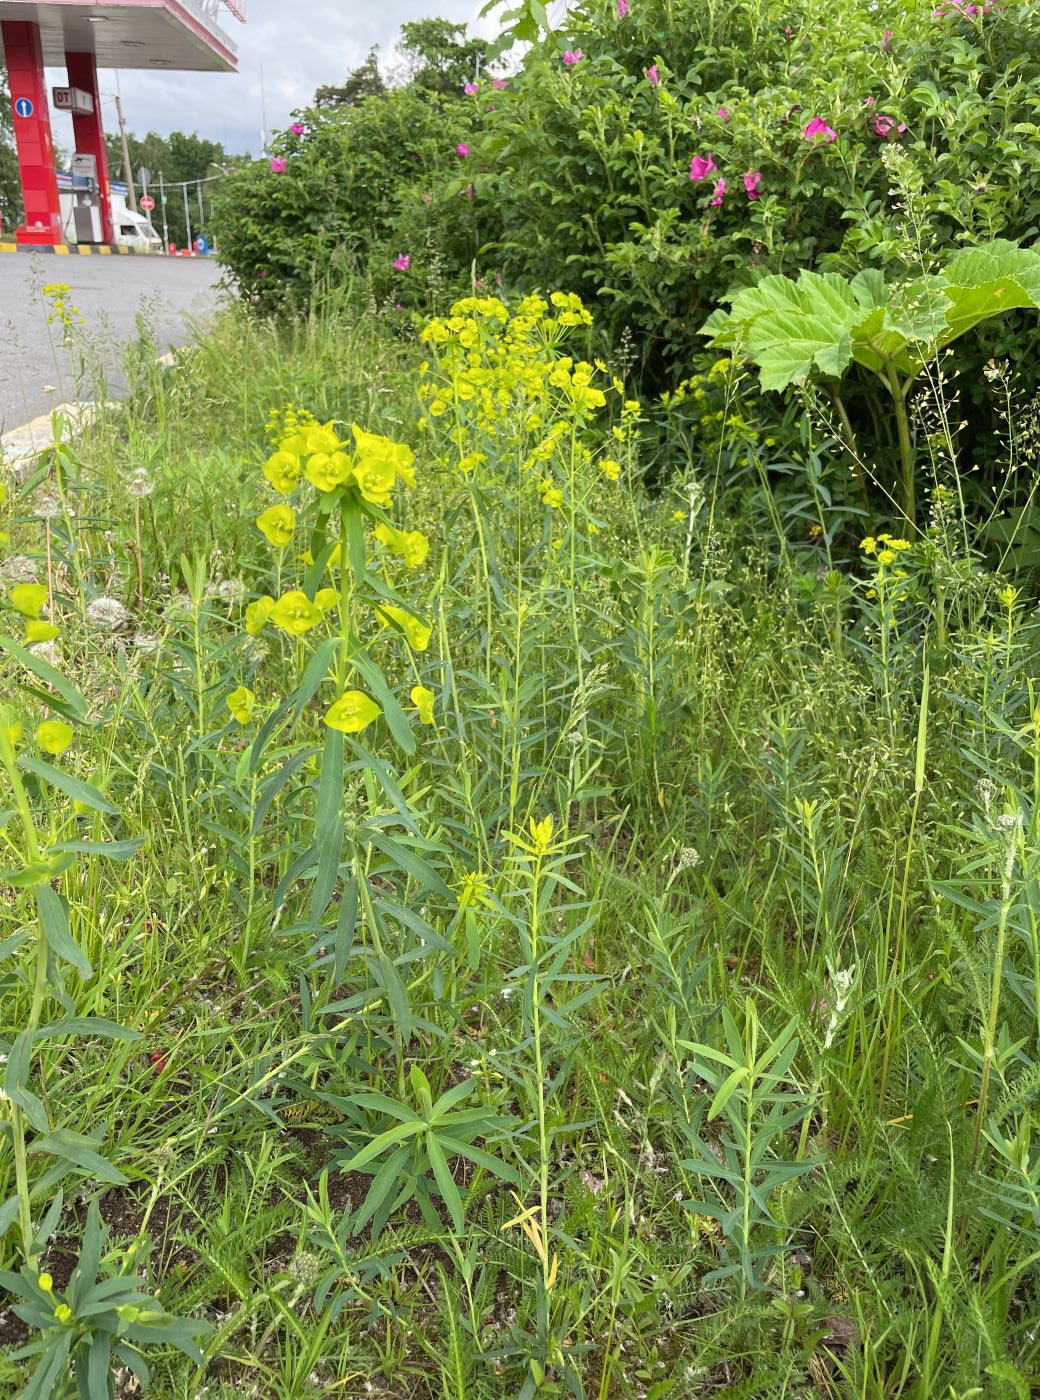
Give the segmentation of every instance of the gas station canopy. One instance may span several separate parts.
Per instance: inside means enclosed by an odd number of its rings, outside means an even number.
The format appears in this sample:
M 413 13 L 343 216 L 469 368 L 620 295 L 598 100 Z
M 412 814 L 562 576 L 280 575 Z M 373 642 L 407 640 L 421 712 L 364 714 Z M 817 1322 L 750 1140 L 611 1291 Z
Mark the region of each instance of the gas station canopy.
M 217 0 L 110 0 L 106 3 L 94 3 L 90 0 L 0 0 L 0 21 L 26 21 L 38 27 L 46 66 L 63 67 L 67 51 L 94 53 L 97 68 L 215 71 L 237 70 L 237 47 L 216 19 L 222 7 Z M 244 6 L 237 0 L 226 7 L 237 18 L 244 18 Z M 0 64 L 5 59 L 0 38 Z

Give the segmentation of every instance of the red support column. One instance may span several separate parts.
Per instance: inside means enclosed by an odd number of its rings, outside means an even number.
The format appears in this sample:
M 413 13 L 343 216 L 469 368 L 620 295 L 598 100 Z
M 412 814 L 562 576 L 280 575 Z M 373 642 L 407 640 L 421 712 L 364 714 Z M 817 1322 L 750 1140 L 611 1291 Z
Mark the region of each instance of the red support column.
M 94 111 L 91 115 L 73 115 L 73 126 L 76 152 L 94 155 L 97 163 L 102 231 L 102 243 L 114 243 L 108 165 L 103 126 L 95 56 L 92 52 L 66 52 L 66 64 L 70 86 L 80 89 L 93 97 Z
M 26 222 L 16 230 L 16 241 L 21 244 L 48 245 L 64 243 L 41 41 L 38 25 L 25 21 L 0 21 L 13 110 L 14 129 Z

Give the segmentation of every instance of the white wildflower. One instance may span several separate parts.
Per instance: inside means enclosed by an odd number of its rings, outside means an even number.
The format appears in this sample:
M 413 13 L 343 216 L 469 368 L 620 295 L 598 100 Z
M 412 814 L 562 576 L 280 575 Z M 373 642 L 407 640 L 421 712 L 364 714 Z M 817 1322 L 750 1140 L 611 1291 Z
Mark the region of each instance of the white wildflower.
M 154 481 L 145 468 L 139 467 L 133 470 L 128 479 L 127 488 L 130 494 L 137 498 L 143 498 L 151 495 L 154 488 Z
M 123 604 L 116 599 L 106 595 L 101 595 L 86 606 L 86 619 L 89 625 L 103 631 L 114 632 L 119 630 L 129 621 L 129 614 Z
M 0 563 L 0 579 L 13 584 L 38 581 L 38 568 L 36 563 L 30 558 L 20 555 L 13 555 Z

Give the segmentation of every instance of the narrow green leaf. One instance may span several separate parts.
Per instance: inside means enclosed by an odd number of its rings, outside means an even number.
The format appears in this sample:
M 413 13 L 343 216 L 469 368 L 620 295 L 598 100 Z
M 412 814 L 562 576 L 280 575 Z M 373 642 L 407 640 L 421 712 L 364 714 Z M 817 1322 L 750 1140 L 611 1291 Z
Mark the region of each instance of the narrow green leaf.
M 76 688 L 72 686 L 65 676 L 39 656 L 30 652 L 9 638 L 0 634 L 0 647 L 7 652 L 65 700 L 75 717 L 82 719 L 86 716 L 87 710 L 86 702 Z
M 106 799 L 96 787 L 40 760 L 23 755 L 18 758 L 18 767 L 54 787 L 71 798 L 94 810 L 113 815 L 119 815 L 119 809 L 110 803 Z
M 49 947 L 55 956 L 71 964 L 85 978 L 92 974 L 91 964 L 72 936 L 69 926 L 66 902 L 48 884 L 37 887 L 36 896 L 43 929 Z

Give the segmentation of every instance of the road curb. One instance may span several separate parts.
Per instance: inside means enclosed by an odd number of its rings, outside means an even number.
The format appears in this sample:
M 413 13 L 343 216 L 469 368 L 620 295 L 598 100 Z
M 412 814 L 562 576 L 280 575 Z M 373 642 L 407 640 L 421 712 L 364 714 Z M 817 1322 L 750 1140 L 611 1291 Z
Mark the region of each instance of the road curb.
M 152 257 L 166 256 L 174 260 L 182 258 L 213 258 L 214 254 L 201 254 L 185 251 L 170 255 L 166 255 L 146 249 L 138 249 L 116 244 L 108 245 L 24 245 L 9 241 L 0 241 L 0 254 L 35 253 L 46 255 L 69 256 L 101 256 L 124 255 Z
M 53 417 L 60 413 L 64 420 L 64 429 L 67 434 L 74 435 L 93 422 L 100 413 L 115 406 L 111 401 L 96 402 L 74 401 L 61 404 L 49 412 L 0 436 L 0 468 L 14 472 L 15 479 L 22 480 L 35 463 L 40 454 L 53 446 L 55 438 Z

